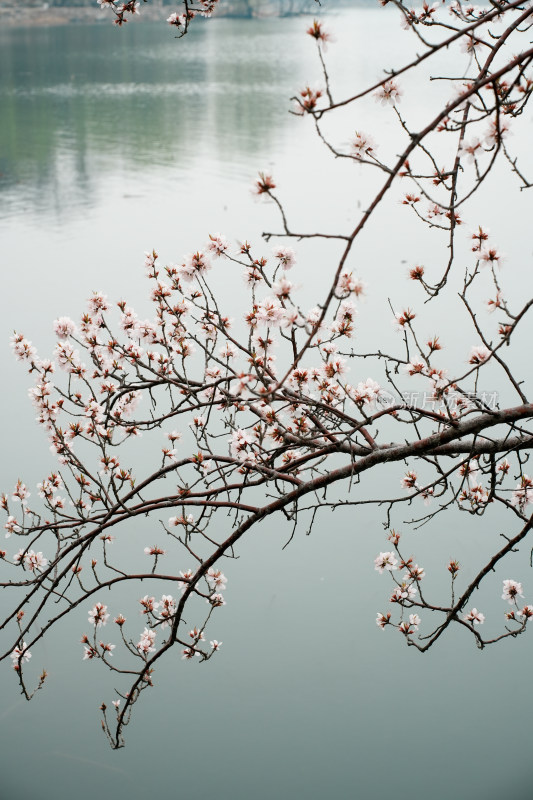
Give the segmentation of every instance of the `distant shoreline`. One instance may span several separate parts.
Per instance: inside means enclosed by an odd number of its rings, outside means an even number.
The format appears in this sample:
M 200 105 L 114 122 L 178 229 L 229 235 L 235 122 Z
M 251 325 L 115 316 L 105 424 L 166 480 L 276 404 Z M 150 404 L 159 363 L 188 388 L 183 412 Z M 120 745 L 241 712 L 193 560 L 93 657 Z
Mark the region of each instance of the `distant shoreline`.
M 82 24 L 113 24 L 113 15 L 107 10 L 100 9 L 95 3 L 95 7 L 66 7 L 30 8 L 0 7 L 0 30 L 6 27 L 49 27 L 66 25 L 71 23 Z M 138 20 L 145 19 L 152 21 L 164 21 L 170 12 L 168 8 L 143 8 Z
M 108 9 L 102 9 L 95 5 L 90 7 L 50 7 L 32 8 L 0 7 L 0 31 L 4 28 L 27 27 L 49 27 L 67 25 L 72 23 L 79 24 L 113 24 L 113 16 Z M 164 21 L 172 11 L 170 6 L 160 8 L 147 6 L 142 8 L 138 18 L 128 17 L 128 25 L 133 21 L 135 25 L 142 20 L 155 21 Z M 223 8 L 219 8 L 213 17 L 227 17 L 242 18 L 242 15 L 232 13 L 231 7 L 228 3 L 226 14 Z M 277 16 L 267 14 L 263 16 Z M 304 11 L 303 15 L 307 15 Z

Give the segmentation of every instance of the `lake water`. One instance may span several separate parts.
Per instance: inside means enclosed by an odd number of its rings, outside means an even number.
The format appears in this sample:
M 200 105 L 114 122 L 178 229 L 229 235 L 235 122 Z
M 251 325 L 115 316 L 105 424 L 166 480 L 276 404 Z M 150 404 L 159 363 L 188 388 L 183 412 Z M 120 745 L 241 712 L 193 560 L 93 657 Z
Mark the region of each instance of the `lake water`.
M 379 631 L 374 621 L 386 595 L 371 562 L 384 545 L 380 514 L 370 507 L 323 517 L 310 538 L 300 534 L 285 552 L 286 529 L 265 523 L 239 550 L 240 560 L 229 566 L 228 603 L 217 625 L 217 638 L 225 642 L 219 659 L 201 667 L 176 660 L 158 671 L 156 689 L 136 706 L 125 749 L 113 753 L 99 730 L 98 704 L 113 693 L 107 672 L 81 659 L 80 626 L 65 628 L 39 655 L 50 671 L 49 686 L 29 704 L 20 699 L 9 665 L 2 664 L 0 782 L 1 800 L 49 800 L 127 797 L 254 799 L 320 798 L 470 800 L 530 799 L 533 795 L 531 690 L 532 635 L 478 653 L 469 637 L 455 632 L 423 657 L 404 646 L 397 635 Z M 48 464 L 48 449 L 25 394 L 30 379 L 8 354 L 7 339 L 14 328 L 21 330 L 44 352 L 53 348 L 51 321 L 62 313 L 77 317 L 93 288 L 144 308 L 143 252 L 155 246 L 167 262 L 203 245 L 208 233 L 221 231 L 231 240 L 259 242 L 262 230 L 280 230 L 274 208 L 251 200 L 249 187 L 257 169 L 272 169 L 297 227 L 310 230 L 318 223 L 331 230 L 349 226 L 375 188 L 375 178 L 330 160 L 305 122 L 287 113 L 295 90 L 320 79 L 304 19 L 251 21 L 213 20 L 196 26 L 184 40 L 176 41 L 166 25 L 132 24 L 119 31 L 111 25 L 0 31 L 0 248 L 3 286 L 0 338 L 4 374 L 1 488 L 12 486 L 19 474 L 35 484 Z M 363 86 L 408 53 L 407 41 L 395 19 L 381 10 L 359 9 L 330 17 L 338 42 L 329 49 L 340 96 L 353 85 Z M 416 242 L 420 259 L 436 259 L 433 239 L 398 216 L 398 197 L 392 198 L 380 222 L 370 225 L 355 252 L 353 265 L 375 295 L 407 297 L 404 263 Z M 490 523 L 452 515 L 417 534 L 413 546 L 424 553 L 424 566 L 440 570 L 451 556 L 476 566 L 475 555 L 506 526 L 494 515 Z M 508 179 L 498 174 L 478 202 L 481 216 L 499 233 L 514 269 L 531 272 L 531 242 L 523 238 L 531 206 L 521 215 L 494 202 Z M 317 243 L 300 248 L 310 306 L 328 282 L 328 250 Z M 386 310 L 370 301 L 361 310 L 361 327 L 368 342 L 393 336 Z M 394 146 L 393 125 L 372 102 L 364 106 L 364 130 L 381 123 L 384 146 Z M 515 138 L 517 150 L 530 153 L 531 115 Z M 448 344 L 457 357 L 467 347 L 458 322 Z M 516 559 L 516 578 L 533 587 L 526 558 Z M 427 98 L 420 89 L 412 113 L 425 114 Z M 518 280 L 509 293 L 524 291 Z

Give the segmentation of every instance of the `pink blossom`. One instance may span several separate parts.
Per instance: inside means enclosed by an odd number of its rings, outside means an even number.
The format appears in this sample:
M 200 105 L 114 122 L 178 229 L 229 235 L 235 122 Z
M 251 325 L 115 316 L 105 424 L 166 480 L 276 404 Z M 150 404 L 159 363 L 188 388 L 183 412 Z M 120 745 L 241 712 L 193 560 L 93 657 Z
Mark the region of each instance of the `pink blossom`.
M 434 492 L 434 487 L 430 486 L 422 492 L 420 496 L 422 497 L 425 506 L 429 506 L 431 503 L 433 498 Z
M 522 513 L 527 505 L 533 503 L 533 479 L 526 475 L 523 475 L 520 482 L 513 492 L 512 499 L 512 505 L 518 507 Z
M 479 261 L 485 264 L 496 265 L 500 267 L 505 258 L 504 253 L 499 253 L 495 247 L 490 247 L 484 246 L 479 255 Z
M 206 602 L 210 603 L 213 607 L 219 607 L 227 604 L 225 601 L 222 594 L 218 593 L 214 593 L 208 598 Z
M 155 601 L 155 597 L 146 595 L 138 601 L 143 607 L 142 614 L 148 614 L 152 613 L 157 609 L 159 604 Z
M 277 297 L 272 298 L 268 297 L 259 303 L 256 314 L 256 319 L 259 324 L 264 324 L 270 327 L 279 327 L 283 321 L 285 313 L 284 309 Z
M 179 14 L 175 12 L 169 16 L 166 20 L 169 24 L 178 27 L 184 26 L 188 17 L 184 14 Z M 103 2 L 110 2 L 110 0 L 103 0 Z
M 94 292 L 91 298 L 87 301 L 90 313 L 96 315 L 108 310 L 109 308 L 107 301 L 107 296 L 99 292 Z
M 393 602 L 401 602 L 405 600 L 411 601 L 417 594 L 417 588 L 413 584 L 409 584 L 403 581 L 402 584 L 398 586 L 394 589 L 390 599 L 392 603 Z
M 233 432 L 230 441 L 230 450 L 232 457 L 236 458 L 240 461 L 246 461 L 255 460 L 255 456 L 251 450 L 250 446 L 254 441 L 254 436 L 243 429 L 238 429 Z
M 354 150 L 356 159 L 361 159 L 367 155 L 373 155 L 376 147 L 372 137 L 359 131 L 356 131 L 352 143 L 352 149 Z
M 42 570 L 48 565 L 48 559 L 44 557 L 41 551 L 37 552 L 37 553 L 31 550 L 25 554 L 23 550 L 19 550 L 19 552 L 15 554 L 14 558 L 15 562 L 20 562 L 23 557 L 24 561 L 24 567 L 30 571 Z
M 376 624 L 383 630 L 387 624 L 390 624 L 391 614 L 389 613 L 385 614 L 379 613 L 378 612 L 376 620 Z
M 257 195 L 268 194 L 273 189 L 277 187 L 271 175 L 266 172 L 258 172 L 259 178 L 254 182 L 253 189 L 253 193 Z M 243 250 L 246 244 L 241 246 L 241 252 L 249 252 L 249 245 L 246 250 Z
M 200 656 L 200 653 L 197 651 L 192 647 L 181 650 L 183 651 L 182 652 L 182 660 L 189 660 L 193 658 L 195 657 L 193 656 Z
M 143 632 L 139 641 L 136 646 L 139 651 L 145 656 L 152 652 L 156 651 L 154 644 L 155 642 L 156 632 L 146 627 Z
M 283 277 L 276 283 L 274 283 L 272 288 L 275 295 L 280 298 L 288 298 L 291 292 L 293 285 L 289 280 Z
M 474 54 L 484 44 L 479 40 L 470 35 L 462 36 L 461 44 L 460 46 L 462 51 L 470 55 Z
M 12 516 L 8 516 L 7 522 L 4 525 L 4 529 L 7 531 L 4 538 L 8 538 L 14 533 L 19 533 L 21 530 L 21 528 L 17 522 L 16 518 Z
M 208 571 L 206 577 L 207 581 L 212 584 L 212 588 L 218 590 L 225 591 L 227 582 L 227 578 L 225 576 L 221 571 L 211 567 Z
M 31 342 L 27 340 L 20 334 L 16 334 L 10 337 L 11 343 L 10 345 L 18 361 L 24 361 L 24 360 L 32 362 L 36 359 L 37 355 L 36 349 L 32 346 Z
M 314 38 L 317 42 L 321 42 L 324 48 L 328 41 L 333 41 L 331 34 L 325 30 L 321 22 L 315 19 L 312 24 L 307 30 L 307 34 Z
M 73 348 L 69 342 L 65 341 L 66 342 L 58 342 L 54 352 L 59 367 L 64 371 L 71 373 L 80 371 L 82 367 L 79 356 L 79 352 Z
M 386 82 L 374 92 L 375 99 L 382 105 L 394 105 L 401 100 L 399 99 L 403 93 L 394 80 L 391 79 Z
M 485 620 L 485 616 L 480 612 L 478 612 L 476 608 L 473 608 L 468 614 L 463 617 L 464 621 L 471 622 L 475 625 L 483 624 Z
M 522 584 L 513 580 L 508 579 L 503 581 L 503 590 L 502 599 L 507 600 L 510 605 L 516 604 L 517 597 L 524 597 L 522 588 Z
M 138 322 L 137 315 L 133 309 L 125 306 L 122 315 L 121 313 L 119 324 L 122 330 L 130 336 L 136 337 Z
M 170 621 L 176 612 L 177 607 L 176 602 L 171 595 L 163 595 L 159 604 L 159 614 L 163 621 L 161 625 L 162 630 L 170 624 Z
M 19 479 L 15 488 L 12 495 L 12 500 L 15 502 L 21 502 L 22 506 L 27 504 L 27 500 L 30 496 L 30 492 L 28 492 L 27 488 L 23 482 Z
M 32 653 L 27 649 L 27 645 L 25 641 L 22 641 L 22 646 L 16 646 L 12 652 L 11 651 L 10 657 L 12 660 L 14 669 L 19 669 L 19 660 L 21 664 L 30 660 Z
M 389 571 L 395 570 L 398 562 L 393 552 L 382 552 L 378 555 L 374 561 L 375 565 L 375 569 L 381 574 L 382 574 L 384 570 Z
M 230 359 L 235 357 L 237 353 L 237 349 L 230 341 L 226 341 L 223 347 L 218 351 L 221 358 L 225 360 Z
M 401 332 L 407 329 L 412 321 L 416 315 L 410 308 L 406 308 L 400 313 L 396 313 L 392 321 L 397 330 Z
M 344 272 L 340 275 L 337 287 L 337 294 L 354 293 L 358 297 L 364 294 L 365 290 L 365 284 L 359 279 L 354 277 L 352 273 Z
M 367 378 L 366 382 L 360 382 L 352 393 L 352 399 L 359 404 L 370 404 L 376 401 L 379 397 L 381 392 L 381 388 L 379 384 L 371 378 Z
M 417 487 L 417 473 L 413 471 L 408 471 L 402 479 L 401 484 L 403 488 L 409 490 Z
M 425 577 L 425 573 L 424 569 L 417 564 L 413 565 L 407 565 L 407 571 L 405 575 L 405 579 L 408 580 L 421 581 Z
M 464 141 L 461 146 L 460 153 L 465 156 L 467 160 L 471 163 L 475 161 L 477 156 L 481 153 L 485 152 L 483 148 L 481 140 L 478 137 L 474 137 L 470 142 Z
M 107 656 L 112 657 L 113 653 L 111 652 L 117 647 L 113 644 L 108 643 L 100 642 L 100 646 L 102 650 L 102 656 Z
M 493 147 L 498 144 L 504 139 L 506 138 L 509 131 L 509 122 L 500 115 L 499 118 L 491 119 L 489 123 L 489 127 L 485 135 L 485 141 L 488 147 Z
M 198 251 L 186 256 L 184 262 L 179 269 L 179 274 L 186 282 L 190 282 L 198 277 L 203 277 L 211 268 L 211 263 L 206 253 L 202 251 Z
M 91 660 L 94 658 L 98 658 L 98 654 L 97 650 L 93 647 L 88 644 L 84 647 L 84 651 L 83 660 Z
M 332 379 L 336 379 L 345 374 L 349 370 L 344 359 L 340 357 L 331 358 L 323 365 L 322 370 L 325 377 Z
M 138 390 L 134 390 L 123 394 L 113 406 L 113 416 L 117 419 L 132 416 L 143 398 L 142 392 Z
M 410 635 L 417 630 L 420 623 L 420 617 L 416 614 L 410 614 L 409 617 L 409 622 L 403 621 L 399 626 L 399 630 L 407 636 Z
M 181 576 L 184 580 L 178 580 L 178 584 L 180 588 L 182 595 L 186 591 L 193 576 L 193 571 L 190 569 L 184 572 L 180 571 Z
M 95 625 L 95 627 L 99 627 L 107 624 L 110 615 L 107 613 L 107 606 L 100 603 L 96 603 L 94 607 L 89 611 L 89 615 L 88 619 L 89 623 Z
M 478 346 L 472 346 L 469 358 L 469 363 L 476 365 L 480 365 L 486 361 L 490 358 L 491 352 L 488 348 L 483 345 Z
M 162 549 L 157 546 L 153 546 L 144 548 L 144 553 L 147 555 L 154 556 L 164 555 L 166 551 Z
M 214 235 L 209 235 L 209 241 L 207 245 L 207 249 L 213 253 L 215 257 L 220 256 L 224 254 L 228 248 L 228 243 L 226 239 L 220 234 L 216 234 Z
M 292 248 L 288 247 L 277 247 L 273 249 L 273 253 L 275 257 L 279 262 L 282 267 L 287 270 L 293 267 L 296 262 L 296 253 Z
M 85 408 L 84 411 L 84 415 L 97 423 L 99 423 L 103 421 L 105 417 L 104 408 L 94 400 L 91 400 Z
M 416 374 L 420 374 L 423 373 L 427 366 L 425 361 L 421 357 L 415 356 L 406 364 L 405 369 L 408 375 L 412 376 Z

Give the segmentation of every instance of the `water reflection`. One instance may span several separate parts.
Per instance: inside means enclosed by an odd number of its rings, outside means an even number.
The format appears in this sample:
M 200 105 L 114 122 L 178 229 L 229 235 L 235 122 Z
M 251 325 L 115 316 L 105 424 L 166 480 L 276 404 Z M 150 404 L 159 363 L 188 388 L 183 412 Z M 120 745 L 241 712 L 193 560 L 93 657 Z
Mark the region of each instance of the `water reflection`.
M 292 50 L 284 45 L 285 32 L 271 33 L 275 21 L 250 29 L 250 23 L 220 21 L 216 32 L 213 26 L 197 26 L 193 35 L 178 44 L 161 24 L 133 25 L 123 32 L 99 25 L 4 32 L 0 37 L 0 216 L 27 209 L 61 215 L 65 208 L 91 206 L 102 174 L 162 165 L 190 171 L 200 160 L 228 165 L 281 137 L 287 115 L 278 100 L 292 90 L 298 63 Z

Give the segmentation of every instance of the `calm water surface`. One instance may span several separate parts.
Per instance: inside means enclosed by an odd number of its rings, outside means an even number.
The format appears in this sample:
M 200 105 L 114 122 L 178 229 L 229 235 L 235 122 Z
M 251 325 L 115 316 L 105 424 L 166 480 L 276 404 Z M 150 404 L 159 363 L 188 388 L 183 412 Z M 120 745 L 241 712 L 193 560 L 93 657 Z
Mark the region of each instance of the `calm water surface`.
M 1 665 L 0 799 L 51 800 L 147 796 L 266 800 L 300 797 L 369 800 L 425 798 L 469 800 L 530 799 L 533 795 L 531 756 L 531 635 L 480 654 L 467 636 L 455 635 L 422 657 L 375 627 L 375 612 L 383 606 L 384 586 L 372 569 L 372 559 L 384 546 L 380 515 L 367 506 L 356 512 L 323 516 L 310 539 L 302 534 L 281 554 L 288 533 L 281 524 L 260 526 L 228 568 L 228 603 L 212 635 L 225 642 L 218 660 L 202 667 L 177 660 L 160 669 L 150 702 L 138 703 L 125 750 L 112 753 L 99 729 L 97 705 L 112 692 L 107 673 L 82 660 L 78 638 L 86 623 L 85 611 L 34 657 L 50 669 L 49 687 L 29 705 L 19 699 L 9 666 Z M 218 21 L 200 26 L 181 42 L 174 41 L 165 25 L 96 26 L 0 31 L 0 252 L 2 261 L 3 301 L 0 328 L 4 376 L 2 489 L 22 475 L 33 484 L 48 466 L 48 450 L 25 396 L 29 378 L 11 361 L 6 341 L 13 328 L 22 329 L 44 352 L 52 347 L 51 320 L 63 313 L 77 317 L 89 292 L 97 288 L 144 308 L 143 251 L 156 246 L 165 261 L 178 261 L 184 253 L 202 246 L 209 231 L 259 243 L 261 230 L 279 229 L 273 208 L 252 202 L 248 186 L 258 168 L 273 169 L 297 225 L 310 229 L 317 221 L 334 230 L 351 225 L 375 186 L 375 178 L 330 161 L 304 122 L 287 113 L 294 90 L 320 79 L 302 21 Z M 396 22 L 383 29 L 382 11 L 360 10 L 331 18 L 339 43 L 331 48 L 332 70 L 343 90 L 376 78 L 385 58 L 397 64 L 406 46 Z M 392 199 L 384 221 L 368 227 L 351 264 L 374 291 L 403 294 L 407 245 L 419 244 L 421 259 L 439 258 L 425 232 L 397 220 L 397 198 Z M 452 555 L 475 567 L 475 550 L 493 545 L 506 523 L 493 517 L 490 526 L 458 516 L 425 528 L 412 540 L 419 560 L 435 576 Z M 531 245 L 520 233 L 525 221 L 494 204 L 495 193 L 508 187 L 501 175 L 480 201 L 484 219 L 507 236 L 504 247 L 520 271 L 531 265 Z M 302 249 L 310 306 L 328 279 L 328 251 L 316 245 Z M 388 312 L 370 302 L 361 308 L 361 327 L 369 343 L 389 336 Z M 383 147 L 395 146 L 392 125 L 371 102 L 349 124 L 371 130 L 382 119 Z M 413 114 L 425 114 L 426 97 L 415 85 Z M 518 559 L 516 578 L 533 588 L 530 571 Z M 458 354 L 467 346 L 458 326 L 449 347 Z M 501 603 L 486 597 L 483 608 L 501 614 Z M 519 149 L 530 140 L 531 119 L 525 133 L 514 138 Z M 350 127 L 332 133 L 341 143 L 349 138 Z

